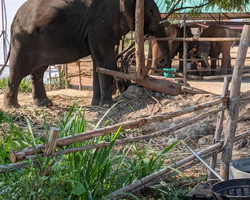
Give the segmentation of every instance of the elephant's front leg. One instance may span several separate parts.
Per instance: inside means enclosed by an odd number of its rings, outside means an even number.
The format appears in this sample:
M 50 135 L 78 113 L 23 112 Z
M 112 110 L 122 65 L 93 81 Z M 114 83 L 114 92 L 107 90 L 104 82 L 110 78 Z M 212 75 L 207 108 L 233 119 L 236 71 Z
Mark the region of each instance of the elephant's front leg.
M 229 67 L 229 65 L 231 69 L 231 65 L 230 54 L 222 54 L 222 67 L 221 65 L 222 69 L 222 74 L 224 75 L 228 74 Z
M 31 74 L 32 89 L 33 103 L 38 106 L 51 106 L 52 104 L 51 100 L 49 100 L 46 94 L 45 88 L 44 87 L 43 80 L 44 72 L 47 70 L 48 66 L 44 66 L 42 67 L 41 67 Z
M 110 107 L 116 101 L 112 99 L 113 83 L 113 77 L 109 75 L 98 73 L 94 71 L 94 79 L 93 96 L 92 104 L 95 103 L 94 106 L 99 100 L 99 106 L 106 107 Z M 93 56 L 94 63 L 96 63 L 96 66 L 107 69 L 116 71 L 117 69 L 115 58 L 115 54 L 113 53 L 107 53 L 106 57 L 101 57 L 96 60 L 96 56 Z M 95 64 L 94 66 L 94 70 L 95 70 Z

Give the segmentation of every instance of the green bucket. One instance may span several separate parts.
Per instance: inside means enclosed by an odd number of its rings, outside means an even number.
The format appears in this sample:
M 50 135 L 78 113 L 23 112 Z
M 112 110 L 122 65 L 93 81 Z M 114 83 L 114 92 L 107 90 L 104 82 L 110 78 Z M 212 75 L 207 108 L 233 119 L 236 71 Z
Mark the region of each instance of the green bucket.
M 166 73 L 168 72 L 163 72 L 164 76 L 164 77 L 169 78 L 173 78 L 174 76 L 174 74 Z M 174 72 L 176 72 L 176 68 L 163 68 L 163 71 Z

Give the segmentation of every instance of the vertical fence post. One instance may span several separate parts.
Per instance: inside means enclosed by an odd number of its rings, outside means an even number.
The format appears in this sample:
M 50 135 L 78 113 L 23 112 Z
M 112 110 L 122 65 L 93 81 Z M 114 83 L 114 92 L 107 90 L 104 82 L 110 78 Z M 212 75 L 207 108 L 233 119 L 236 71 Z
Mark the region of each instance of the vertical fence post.
M 246 25 L 244 25 L 244 26 L 238 50 L 234 69 L 233 74 L 231 85 L 230 98 L 228 113 L 226 125 L 225 130 L 225 143 L 223 149 L 221 158 L 220 173 L 221 177 L 225 180 L 228 180 L 229 172 L 229 164 L 231 161 L 235 134 L 238 120 L 239 108 L 239 104 L 238 100 L 240 95 L 240 90 L 243 72 L 245 60 L 249 44 L 250 38 L 250 26 Z
M 136 1 L 135 18 L 135 48 L 136 66 L 137 78 L 142 79 L 144 78 L 145 66 L 144 44 L 144 0 L 138 0 Z
M 60 129 L 56 128 L 57 127 L 52 127 L 50 131 L 49 136 L 48 142 L 45 148 L 45 157 L 53 156 L 56 148 L 57 140 L 59 135 Z
M 51 66 L 49 66 L 49 89 L 51 92 Z
M 61 65 L 56 66 L 58 67 L 58 71 L 59 85 L 60 90 L 61 88 Z
M 183 77 L 184 77 L 183 81 L 183 85 L 186 86 L 187 86 L 187 42 L 185 41 L 183 41 Z M 185 13 L 183 18 L 184 22 L 183 37 L 185 40 L 186 36 L 186 15 Z
M 6 42 L 5 40 L 6 36 L 5 32 L 6 34 L 5 29 L 5 25 L 4 18 L 5 20 L 4 15 L 4 4 L 3 0 L 1 0 L 1 6 L 2 20 L 2 29 L 3 33 L 2 31 L 3 45 L 3 54 L 4 58 L 3 56 L 4 60 L 4 64 L 6 61 Z
M 78 75 L 79 83 L 79 89 L 81 92 L 82 87 L 81 80 L 81 73 L 80 66 L 80 62 L 78 59 L 77 64 L 78 68 L 78 72 L 79 76 Z
M 218 113 L 217 120 L 216 128 L 214 138 L 213 145 L 221 140 L 221 135 L 223 126 L 224 114 L 225 111 L 222 111 Z M 229 86 L 230 80 L 230 78 L 226 77 L 224 77 L 224 81 L 222 95 L 221 97 L 226 97 L 228 93 Z M 215 155 L 211 157 L 210 166 L 214 171 L 216 167 L 217 158 L 217 154 L 215 154 Z M 208 175 L 208 179 L 214 179 L 215 177 L 215 176 L 209 169 Z
M 64 66 L 65 70 L 64 68 L 65 76 L 65 89 L 68 89 L 68 64 L 65 64 Z

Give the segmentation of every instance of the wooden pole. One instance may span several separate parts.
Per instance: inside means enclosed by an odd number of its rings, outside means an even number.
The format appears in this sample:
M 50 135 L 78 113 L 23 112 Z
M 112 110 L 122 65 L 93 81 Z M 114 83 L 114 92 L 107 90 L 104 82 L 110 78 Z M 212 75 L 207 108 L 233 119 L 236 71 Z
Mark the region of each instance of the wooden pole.
M 3 44 L 3 52 L 4 64 L 6 61 L 6 43 L 5 39 L 6 35 L 5 31 L 5 27 L 4 18 L 5 20 L 4 13 L 4 6 L 3 8 L 4 4 L 3 0 L 1 0 L 1 6 L 2 20 L 2 30 Z
M 144 0 L 138 0 L 136 1 L 135 18 L 135 49 L 136 65 L 137 78 L 142 79 L 145 77 L 145 64 L 144 45 Z
M 28 166 L 28 162 L 21 162 L 23 163 L 18 163 L 10 164 L 6 166 L 7 165 L 0 165 L 0 173 L 4 173 L 7 172 L 15 170 L 13 169 L 17 169 L 26 168 Z M 243 133 L 239 135 L 238 135 L 234 138 L 234 142 L 237 142 L 250 136 L 250 131 L 248 131 Z M 32 156 L 26 156 L 25 159 L 35 159 L 35 155 L 30 155 Z M 100 149 L 102 147 L 106 147 L 106 145 L 101 144 L 97 144 L 100 145 Z M 99 145 L 98 147 L 96 146 L 90 145 L 96 148 L 99 148 Z M 85 149 L 94 149 L 89 147 L 89 146 Z M 37 155 L 44 156 L 43 154 L 39 154 Z M 59 152 L 56 152 L 55 155 L 56 156 Z M 34 165 L 35 165 L 38 163 L 35 161 Z M 215 150 L 211 150 L 210 153 L 213 151 Z M 117 144 L 119 143 L 114 143 Z M 163 178 L 165 177 L 164 175 Z M 105 142 L 104 144 L 106 144 Z M 167 174 L 166 176 L 168 176 Z M 221 144 L 222 146 L 222 143 Z
M 184 59 L 183 64 L 183 74 L 184 78 L 183 83 L 184 86 L 187 86 L 187 43 L 185 40 L 183 43 L 183 61 Z M 184 14 L 184 19 L 183 17 L 184 23 L 183 36 L 184 40 L 186 37 L 186 14 Z
M 147 40 L 151 40 L 164 41 L 168 40 L 179 41 L 188 41 L 186 42 L 198 41 L 203 42 L 201 41 L 216 42 L 229 42 L 240 41 L 240 38 L 209 38 L 193 37 L 184 38 L 176 37 L 168 37 L 162 38 L 150 37 L 146 37 L 143 39 Z
M 49 66 L 49 89 L 51 92 L 51 66 Z
M 224 112 L 226 111 L 222 111 L 218 113 L 217 120 L 216 128 L 214 138 L 213 144 L 217 143 L 221 140 L 222 126 L 223 128 Z M 224 80 L 222 95 L 221 98 L 226 97 L 228 93 L 228 91 L 230 80 L 229 78 L 225 77 Z M 217 159 L 217 155 L 213 155 L 210 162 L 210 167 L 214 170 L 215 170 Z M 212 179 L 216 178 L 214 174 L 209 170 L 208 173 L 208 179 Z M 222 105 L 223 107 L 223 104 Z
M 49 134 L 49 138 L 48 143 L 45 148 L 45 157 L 54 156 L 55 151 L 57 144 L 58 137 L 60 132 L 60 129 L 53 127 L 52 127 Z
M 64 65 L 65 69 L 64 72 L 65 70 L 65 89 L 68 89 L 68 64 L 66 64 Z
M 80 65 L 80 61 L 77 61 L 78 71 L 79 77 L 78 75 L 79 81 L 79 90 L 81 91 L 82 86 L 81 81 L 81 74 Z
M 225 180 L 228 180 L 229 174 L 229 164 L 231 161 L 235 134 L 238 120 L 239 109 L 239 105 L 236 99 L 240 97 L 240 90 L 242 78 L 245 59 L 247 52 L 250 40 L 250 26 L 246 25 L 244 25 L 244 26 L 238 50 L 234 69 L 233 74 L 231 85 L 230 97 L 230 101 L 229 105 L 228 114 L 225 130 L 225 143 L 222 154 L 221 158 L 220 173 L 221 177 Z

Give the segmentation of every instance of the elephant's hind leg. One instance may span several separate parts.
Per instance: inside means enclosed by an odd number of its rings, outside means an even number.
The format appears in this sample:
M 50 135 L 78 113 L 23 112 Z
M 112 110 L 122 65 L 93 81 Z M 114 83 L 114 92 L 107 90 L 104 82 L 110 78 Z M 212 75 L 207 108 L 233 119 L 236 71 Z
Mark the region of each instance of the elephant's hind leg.
M 48 66 L 45 66 L 38 68 L 36 71 L 31 74 L 32 89 L 33 103 L 38 106 L 50 106 L 52 105 L 52 101 L 48 99 L 44 86 L 43 81 L 44 72 L 47 70 Z

